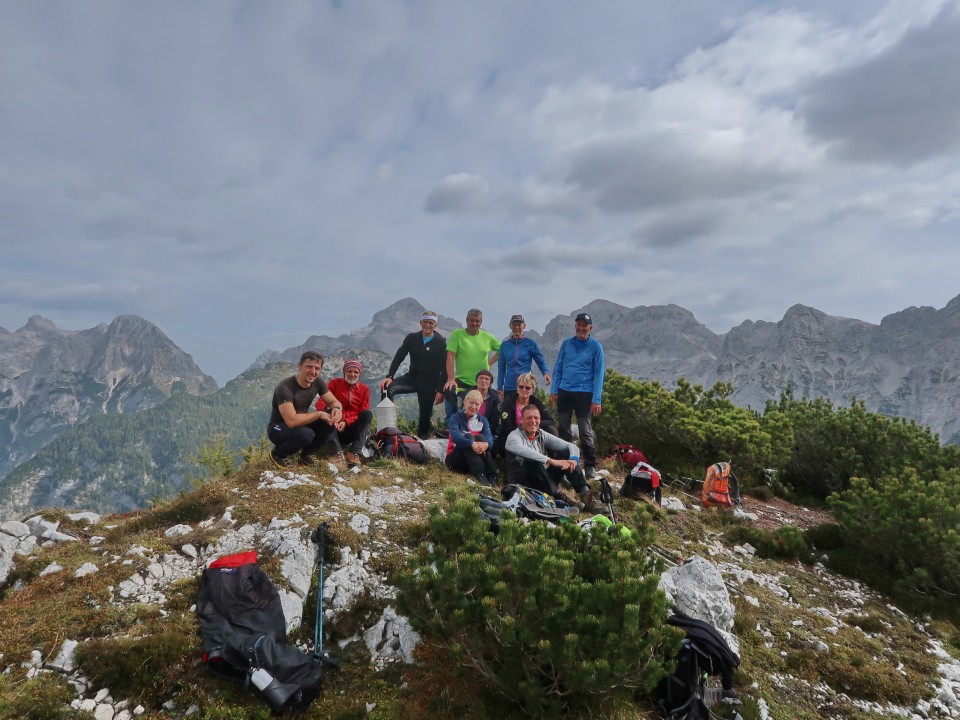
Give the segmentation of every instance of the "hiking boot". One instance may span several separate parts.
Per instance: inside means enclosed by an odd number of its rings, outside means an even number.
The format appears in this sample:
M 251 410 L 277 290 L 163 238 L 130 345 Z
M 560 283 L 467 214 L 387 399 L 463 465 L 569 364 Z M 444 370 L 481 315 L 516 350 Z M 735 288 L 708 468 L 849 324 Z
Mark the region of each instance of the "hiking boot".
M 602 512 L 603 508 L 597 502 L 592 490 L 587 489 L 579 493 L 581 507 L 584 511 L 593 513 Z
M 341 467 L 345 466 L 346 460 L 344 455 L 342 452 L 338 452 L 329 456 L 329 461 Z
M 352 452 L 348 452 L 345 457 L 348 467 L 359 467 L 361 464 L 361 459 L 359 455 Z
M 305 455 L 301 455 L 299 462 L 300 465 L 307 467 L 317 464 L 319 460 L 318 456 L 314 454 L 307 454 Z
M 272 450 L 270 453 L 270 460 L 277 469 L 285 471 L 288 470 L 296 464 L 294 458 L 290 456 L 282 457 L 278 457 Z
M 484 473 L 479 473 L 474 476 L 477 483 L 485 487 L 495 487 L 495 485 L 488 476 Z
M 595 467 L 591 466 L 584 469 L 584 474 L 586 479 L 592 479 L 596 477 L 596 471 Z

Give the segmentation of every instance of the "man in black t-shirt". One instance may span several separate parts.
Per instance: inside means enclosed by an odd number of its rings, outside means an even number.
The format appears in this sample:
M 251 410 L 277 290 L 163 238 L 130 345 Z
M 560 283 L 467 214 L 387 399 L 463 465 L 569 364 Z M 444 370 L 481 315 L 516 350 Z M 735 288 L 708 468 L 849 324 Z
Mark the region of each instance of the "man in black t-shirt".
M 301 356 L 296 374 L 278 383 L 273 393 L 270 421 L 267 430 L 268 437 L 275 446 L 271 453 L 272 460 L 280 467 L 285 467 L 285 460 L 301 450 L 301 463 L 308 464 L 316 460 L 318 451 L 335 433 L 334 424 L 342 418 L 343 408 L 341 403 L 328 389 L 324 381 L 319 377 L 323 364 L 323 356 L 314 351 L 307 351 Z M 314 399 L 319 395 L 326 402 L 326 411 L 311 410 Z

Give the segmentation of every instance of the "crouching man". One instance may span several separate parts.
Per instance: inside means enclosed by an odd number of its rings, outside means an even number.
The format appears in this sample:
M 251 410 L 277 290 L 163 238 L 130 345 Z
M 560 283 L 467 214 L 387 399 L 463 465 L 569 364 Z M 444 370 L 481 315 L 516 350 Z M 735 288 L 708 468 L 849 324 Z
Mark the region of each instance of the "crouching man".
M 562 499 L 560 484 L 565 478 L 579 495 L 582 509 L 592 512 L 598 511 L 598 506 L 579 466 L 579 450 L 576 445 L 540 429 L 540 409 L 531 403 L 522 410 L 521 425 L 508 435 L 505 446 L 507 461 L 507 483 L 526 486 Z
M 335 434 L 335 424 L 342 420 L 343 406 L 319 377 L 323 366 L 323 356 L 314 351 L 307 351 L 301 356 L 296 374 L 281 381 L 274 390 L 271 406 L 271 415 L 267 430 L 268 437 L 275 446 L 271 453 L 271 458 L 278 467 L 286 467 L 293 454 L 301 452 L 300 463 L 308 464 L 316 461 L 318 452 Z M 311 404 L 318 395 L 323 399 L 329 409 L 325 411 L 310 410 Z

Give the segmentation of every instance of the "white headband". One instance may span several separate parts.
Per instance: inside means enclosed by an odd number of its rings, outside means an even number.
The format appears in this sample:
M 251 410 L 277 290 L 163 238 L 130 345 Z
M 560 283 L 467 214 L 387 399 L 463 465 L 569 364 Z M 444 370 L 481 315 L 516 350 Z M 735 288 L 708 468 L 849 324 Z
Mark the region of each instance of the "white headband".
M 438 322 L 438 317 L 435 315 L 427 313 L 423 313 L 419 321 L 429 321 Z

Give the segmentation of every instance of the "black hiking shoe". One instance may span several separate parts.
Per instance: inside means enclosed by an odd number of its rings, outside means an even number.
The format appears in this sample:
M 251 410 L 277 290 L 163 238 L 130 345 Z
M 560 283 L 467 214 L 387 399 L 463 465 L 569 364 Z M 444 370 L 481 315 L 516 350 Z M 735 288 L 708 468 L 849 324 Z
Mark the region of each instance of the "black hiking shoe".
M 279 470 L 286 471 L 296 466 L 296 461 L 292 456 L 280 457 L 276 456 L 272 450 L 270 453 L 270 459 L 275 467 Z
M 485 487 L 496 487 L 495 483 L 483 473 L 479 473 L 474 476 L 477 483 Z

